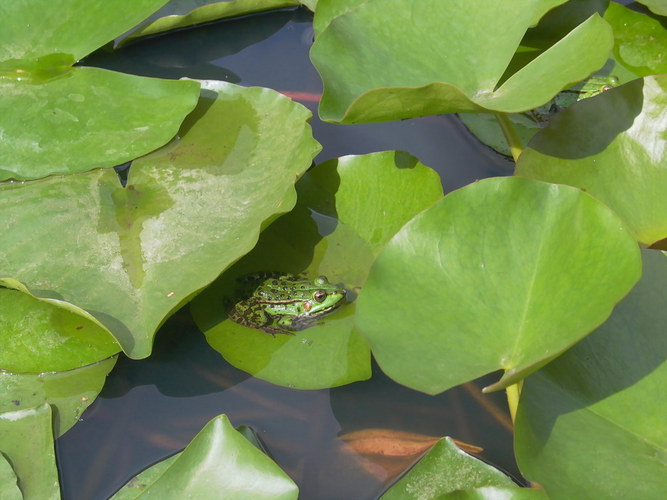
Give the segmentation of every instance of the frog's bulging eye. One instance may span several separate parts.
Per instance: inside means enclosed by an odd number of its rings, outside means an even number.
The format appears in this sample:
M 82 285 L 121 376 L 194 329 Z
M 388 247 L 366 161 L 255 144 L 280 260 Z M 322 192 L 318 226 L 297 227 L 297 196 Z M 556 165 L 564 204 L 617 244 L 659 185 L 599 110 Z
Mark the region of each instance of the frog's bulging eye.
M 327 293 L 323 290 L 318 290 L 313 294 L 313 298 L 316 302 L 320 303 L 323 302 L 326 298 L 327 297 Z

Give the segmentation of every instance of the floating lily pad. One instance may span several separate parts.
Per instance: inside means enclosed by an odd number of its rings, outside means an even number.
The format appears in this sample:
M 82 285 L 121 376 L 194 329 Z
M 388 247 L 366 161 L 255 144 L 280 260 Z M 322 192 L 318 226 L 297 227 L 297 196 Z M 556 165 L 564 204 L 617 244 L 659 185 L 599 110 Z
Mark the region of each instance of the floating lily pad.
M 613 27 L 615 42 L 613 52 L 615 59 L 639 76 L 667 73 L 667 55 L 665 51 L 667 47 L 667 29 L 663 20 L 660 16 L 637 12 L 615 2 L 610 2 L 603 18 Z
M 502 3 L 485 0 L 458 0 L 446 2 L 415 2 L 411 0 L 369 0 L 354 3 L 342 12 L 336 8 L 331 19 L 317 19 L 321 15 L 332 16 L 332 9 L 325 0 L 318 3 L 315 21 L 320 30 L 311 51 L 311 57 L 324 82 L 324 91 L 320 105 L 320 116 L 327 121 L 350 123 L 400 119 L 439 113 L 488 111 L 519 112 L 540 106 L 550 100 L 557 92 L 597 70 L 604 64 L 613 43 L 612 30 L 596 13 L 575 28 L 563 38 L 509 76 L 505 72 L 526 30 L 550 8 L 563 2 L 558 1 L 520 0 L 509 10 Z
M 0 343 L 3 347 L 0 353 L 0 369 L 16 372 L 31 372 L 64 371 L 106 359 L 120 351 L 119 345 L 106 329 L 86 312 L 68 303 L 52 299 L 40 299 L 31 295 L 20 283 L 10 279 L 0 279 Z
M 401 500 L 429 498 L 437 498 L 453 491 L 493 485 L 506 486 L 514 485 L 512 480 L 497 469 L 469 455 L 457 447 L 450 437 L 445 437 L 436 443 L 422 459 L 404 476 L 382 496 L 382 500 Z
M 664 195 L 667 190 L 667 164 L 665 151 L 667 128 L 664 118 L 667 108 L 667 77 L 663 75 L 636 80 L 577 103 L 558 115 L 549 126 L 536 135 L 521 155 L 517 164 L 516 175 L 557 183 L 569 184 L 583 189 L 611 207 L 622 217 L 640 242 L 649 244 L 667 237 L 667 199 Z
M 228 0 L 224 1 L 202 0 L 180 0 L 171 2 L 155 16 L 122 39 L 119 45 L 123 45 L 142 37 L 149 36 L 177 29 L 181 29 L 222 19 L 246 15 L 264 11 L 298 5 L 302 2 L 295 0 Z
M 76 172 L 117 165 L 147 153 L 163 145 L 173 137 L 185 115 L 194 108 L 198 95 L 198 83 L 191 81 L 172 81 L 126 75 L 96 68 L 71 67 L 77 60 L 131 27 L 166 2 L 162 0 L 140 0 L 129 5 L 121 0 L 111 0 L 94 4 L 80 0 L 56 0 L 46 3 L 33 0 L 9 2 L 0 9 L 0 179 L 34 179 L 54 174 Z
M 50 175 L 84 171 L 99 167 L 109 167 L 126 162 L 160 147 L 174 137 L 182 120 L 194 107 L 199 93 L 198 84 L 192 81 L 163 80 L 123 74 L 101 69 L 76 67 L 69 70 L 65 75 L 38 84 L 12 80 L 0 79 L 0 125 L 3 139 L 0 144 L 0 180 L 40 178 Z
M 51 407 L 46 403 L 35 407 L 12 411 L 0 412 L 0 451 L 9 461 L 18 480 L 18 484 L 25 499 L 59 500 L 60 496 L 52 430 L 52 416 Z
M 323 274 L 333 283 L 340 283 L 348 289 L 348 301 L 353 301 L 362 287 L 375 256 L 394 233 L 407 221 L 442 197 L 442 187 L 438 175 L 405 152 L 388 151 L 369 155 L 351 156 L 326 162 L 310 170 L 298 183 L 299 202 L 293 211 L 279 219 L 263 232 L 256 247 L 195 300 L 191 305 L 195 321 L 206 334 L 208 342 L 232 364 L 260 378 L 281 385 L 303 389 L 332 387 L 368 378 L 370 374 L 370 353 L 366 342 L 353 327 L 354 303 L 347 304 L 315 325 L 292 336 L 278 335 L 274 338 L 264 332 L 236 324 L 227 318 L 227 310 L 232 304 L 236 278 L 247 273 L 262 271 L 278 271 L 315 277 Z M 375 189 L 380 183 L 383 189 Z
M 295 179 L 309 166 L 321 146 L 312 138 L 308 110 L 276 92 L 260 88 L 244 88 L 220 82 L 210 83 L 196 110 L 184 122 L 179 140 L 133 163 L 124 188 L 113 170 L 97 170 L 74 176 L 54 176 L 36 181 L 0 185 L 0 225 L 5 229 L 0 247 L 0 274 L 17 277 L 35 296 L 60 298 L 85 309 L 111 332 L 128 355 L 138 359 L 151 353 L 153 335 L 165 318 L 255 245 L 262 222 L 293 207 Z
M 17 479 L 11 466 L 0 450 L 0 498 L 7 500 L 23 500 L 23 496 L 17 484 Z
M 0 371 L 0 412 L 12 412 L 31 409 L 44 403 L 50 404 L 54 411 L 53 418 L 53 426 L 55 437 L 59 437 L 72 427 L 78 421 L 84 411 L 96 398 L 104 385 L 107 376 L 115 365 L 117 357 L 113 356 L 105 360 L 75 369 L 56 372 L 34 373 L 17 373 L 6 371 Z
M 618 304 L 609 320 L 589 336 L 563 355 L 525 380 L 516 419 L 515 447 L 518 464 L 526 477 L 540 483 L 552 498 L 629 498 L 658 499 L 664 496 L 665 484 L 667 428 L 665 424 L 667 402 L 663 396 L 667 381 L 667 340 L 664 329 L 667 319 L 665 284 L 667 277 L 667 260 L 661 252 L 644 250 L 644 274 L 641 280 L 625 299 Z
M 373 354 L 384 372 L 401 384 L 433 394 L 501 368 L 507 372 L 493 390 L 510 385 L 553 359 L 605 320 L 616 303 L 631 289 L 642 271 L 637 244 L 617 216 L 602 203 L 574 188 L 514 178 L 494 178 L 478 182 L 453 192 L 405 225 L 377 258 L 357 304 L 356 325 L 371 344 Z
M 298 487 L 274 462 L 234 429 L 226 416 L 222 415 L 212 419 L 181 453 L 155 465 L 133 479 L 111 498 L 115 500 L 127 500 L 139 497 L 170 498 L 218 498 L 283 500 L 296 499 L 298 495 Z

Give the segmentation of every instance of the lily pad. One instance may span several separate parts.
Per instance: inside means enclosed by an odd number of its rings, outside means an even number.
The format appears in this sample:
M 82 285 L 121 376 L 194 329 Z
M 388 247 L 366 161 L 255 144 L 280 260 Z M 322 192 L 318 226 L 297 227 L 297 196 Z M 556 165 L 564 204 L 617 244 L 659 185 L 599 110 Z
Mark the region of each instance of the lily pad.
M 283 500 L 296 499 L 298 495 L 298 489 L 295 483 L 268 457 L 254 446 L 235 430 L 224 414 L 211 420 L 181 453 L 154 466 L 133 479 L 111 498 L 115 500 L 130 500 L 141 496 L 159 498 L 218 498 Z
M 63 299 L 85 309 L 112 333 L 129 357 L 140 358 L 150 355 L 154 333 L 167 316 L 254 246 L 264 221 L 290 209 L 295 201 L 294 182 L 310 164 L 321 146 L 312 138 L 308 110 L 276 92 L 260 88 L 244 88 L 222 82 L 209 82 L 196 110 L 184 121 L 179 140 L 133 163 L 124 188 L 113 170 L 97 170 L 74 176 L 54 176 L 36 181 L 0 185 L 0 226 L 6 228 L 1 244 L 0 274 L 15 276 L 36 296 Z
M 6 371 L 0 371 L 0 412 L 14 412 L 28 410 L 47 402 L 53 408 L 53 430 L 55 437 L 59 437 L 77 423 L 83 412 L 96 399 L 104 384 L 107 376 L 115 365 L 118 357 L 114 356 L 96 363 L 71 370 L 56 372 L 32 373 L 17 373 Z
M 613 52 L 615 59 L 639 76 L 667 73 L 667 29 L 664 23 L 664 19 L 657 15 L 637 12 L 615 2 L 610 2 L 603 18 L 613 27 L 615 42 Z
M 5 458 L 0 450 L 0 498 L 7 500 L 23 500 L 23 496 L 17 484 L 17 479 L 10 464 Z
M 0 413 L 0 451 L 10 462 L 14 472 L 18 478 L 18 484 L 25 499 L 59 500 L 60 494 L 52 431 L 51 408 L 47 403 L 36 407 Z
M 629 498 L 658 499 L 664 496 L 665 484 L 667 428 L 664 420 L 667 413 L 667 402 L 663 396 L 667 380 L 667 338 L 664 333 L 664 326 L 667 322 L 665 283 L 667 279 L 667 260 L 664 254 L 646 249 L 643 253 L 645 271 L 641 280 L 625 299 L 618 304 L 609 320 L 589 336 L 563 355 L 525 380 L 517 413 L 515 431 L 515 447 L 518 464 L 526 477 L 540 483 L 552 498 Z
M 365 282 L 368 271 L 377 253 L 404 223 L 442 197 L 442 187 L 438 175 L 405 152 L 389 151 L 328 161 L 310 170 L 297 184 L 299 200 L 295 209 L 279 219 L 263 232 L 256 247 L 195 300 L 191 306 L 195 321 L 206 334 L 208 342 L 233 365 L 263 379 L 279 385 L 303 389 L 311 389 L 337 386 L 370 377 L 370 353 L 366 342 L 353 327 L 354 303 L 347 304 L 315 325 L 290 336 L 278 335 L 274 338 L 264 332 L 236 324 L 227 318 L 227 310 L 233 303 L 237 277 L 259 271 L 277 271 L 310 276 L 326 275 L 332 283 L 342 283 L 348 289 L 348 301 L 352 302 Z
M 667 190 L 667 166 L 665 151 L 667 128 L 665 120 L 667 105 L 667 75 L 639 79 L 577 103 L 555 117 L 551 124 L 536 135 L 521 155 L 517 164 L 516 175 L 557 183 L 569 184 L 583 189 L 611 207 L 621 216 L 639 241 L 649 244 L 667 237 L 667 201 L 663 195 Z
M 595 14 L 575 28 L 563 38 L 509 76 L 505 72 L 526 30 L 559 1 L 521 0 L 509 10 L 502 3 L 485 0 L 457 0 L 446 2 L 399 0 L 366 0 L 323 23 L 317 19 L 320 9 L 330 14 L 324 0 L 318 4 L 315 23 L 324 24 L 311 50 L 311 58 L 324 82 L 324 91 L 320 105 L 320 115 L 324 120 L 345 123 L 393 120 L 440 113 L 493 111 L 521 112 L 544 104 L 565 87 L 584 78 L 604 65 L 613 43 L 613 34 L 608 24 Z
M 550 500 L 544 490 L 536 488 L 520 488 L 516 486 L 487 486 L 474 489 L 458 490 L 438 497 L 436 500 L 527 500 Z
M 667 2 L 664 0 L 639 0 L 639 3 L 646 5 L 651 11 L 659 15 L 667 16 Z
M 501 381 L 488 388 L 497 389 L 510 385 L 553 359 L 604 321 L 616 303 L 630 290 L 641 274 L 641 263 L 636 242 L 615 214 L 602 203 L 574 188 L 515 178 L 491 178 L 453 192 L 405 225 L 377 258 L 358 301 L 356 325 L 371 344 L 371 350 L 383 371 L 400 383 L 432 395 L 500 368 L 506 371 Z
M 469 455 L 457 447 L 451 438 L 445 437 L 437 442 L 421 460 L 404 476 L 381 497 L 382 500 L 401 500 L 431 498 L 438 498 L 442 495 L 458 490 L 494 485 L 503 486 L 510 486 L 514 484 L 510 478 L 493 467 Z
M 192 81 L 171 81 L 120 74 L 96 68 L 71 67 L 77 60 L 129 28 L 165 2 L 161 0 L 141 0 L 129 6 L 124 1 L 112 0 L 93 5 L 83 0 L 56 0 L 47 4 L 33 0 L 21 0 L 0 7 L 0 129 L 0 180 L 41 178 L 52 174 L 76 172 L 117 165 L 147 153 L 163 145 L 173 137 L 185 115 L 194 108 L 198 95 L 198 84 Z
M 62 76 L 39 84 L 0 78 L 0 127 L 3 131 L 0 146 L 0 180 L 40 178 L 50 175 L 84 171 L 99 167 L 109 167 L 126 162 L 160 147 L 174 137 L 182 120 L 195 106 L 199 92 L 198 85 L 195 81 L 162 80 L 123 74 L 96 68 L 75 67 Z
M 24 286 L 12 279 L 0 279 L 0 342 L 4 348 L 0 352 L 0 369 L 17 372 L 40 372 L 68 370 L 99 361 L 119 352 L 120 348 L 115 340 L 106 329 L 89 314 L 71 304 L 53 299 L 40 299 L 31 295 Z
M 246 15 L 265 11 L 298 5 L 302 2 L 295 0 L 229 0 L 223 1 L 201 0 L 180 0 L 171 2 L 159 12 L 157 18 L 153 18 L 132 31 L 129 35 L 123 38 L 119 45 L 123 45 L 142 37 L 154 35 L 177 29 L 181 29 L 222 19 Z
M 75 62 L 137 24 L 166 3 L 168 0 L 134 0 L 130 5 L 124 0 L 108 0 L 92 3 L 87 0 L 52 0 L 45 2 L 38 0 L 17 0 L 10 2 L 4 2 L 0 8 L 0 61 L 15 60 L 34 60 L 49 54 L 59 53 L 71 55 Z

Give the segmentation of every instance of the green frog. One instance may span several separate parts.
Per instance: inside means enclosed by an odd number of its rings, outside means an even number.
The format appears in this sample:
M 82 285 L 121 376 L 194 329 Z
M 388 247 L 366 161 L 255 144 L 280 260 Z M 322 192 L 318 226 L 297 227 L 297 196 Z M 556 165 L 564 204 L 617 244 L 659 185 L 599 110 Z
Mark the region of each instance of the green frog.
M 346 294 L 345 289 L 332 284 L 323 276 L 313 279 L 296 276 L 284 273 L 257 273 L 244 277 L 240 280 L 241 288 L 239 296 L 243 298 L 235 303 L 228 311 L 228 315 L 231 320 L 242 325 L 260 330 L 274 336 L 278 334 L 294 335 L 294 331 L 302 330 L 311 326 L 324 316 L 343 305 Z
M 550 120 L 552 116 L 580 100 L 595 96 L 619 85 L 619 81 L 617 77 L 613 76 L 606 77 L 600 76 L 593 76 L 569 88 L 562 91 L 546 104 L 527 113 L 540 124 L 546 124 Z

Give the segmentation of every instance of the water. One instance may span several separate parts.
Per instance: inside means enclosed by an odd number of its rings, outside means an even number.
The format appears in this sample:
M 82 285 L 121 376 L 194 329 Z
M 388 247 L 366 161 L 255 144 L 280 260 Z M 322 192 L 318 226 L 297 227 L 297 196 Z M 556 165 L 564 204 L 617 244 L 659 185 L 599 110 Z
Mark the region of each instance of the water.
M 372 380 L 329 390 L 311 391 L 290 390 L 257 380 L 227 364 L 207 343 L 190 318 L 187 306 L 168 321 L 158 333 L 154 354 L 144 361 L 121 359 L 109 377 L 103 391 L 74 428 L 56 442 L 64 500 L 106 498 L 139 471 L 184 447 L 211 418 L 225 412 L 235 426 L 246 424 L 254 429 L 278 464 L 300 485 L 300 499 L 376 498 L 385 487 L 380 479 L 374 479 L 358 467 L 350 469 L 350 458 L 341 454 L 340 434 L 368 428 L 398 429 L 436 436 L 447 435 L 484 448 L 483 457 L 511 473 L 518 474 L 512 453 L 512 437 L 503 394 L 482 395 L 471 383 L 433 398 L 397 385 L 375 368 Z M 442 116 L 380 124 L 337 126 L 317 120 L 317 97 L 321 92 L 321 83 L 307 56 L 313 34 L 308 11 L 301 9 L 263 14 L 210 25 L 148 40 L 111 54 L 99 52 L 83 63 L 136 74 L 172 78 L 222 79 L 246 86 L 264 86 L 288 93 L 314 111 L 313 134 L 324 147 L 316 162 L 339 156 L 391 149 L 406 150 L 440 173 L 447 192 L 484 177 L 511 174 L 511 164 L 474 140 L 455 116 Z M 491 376 L 477 385 L 483 386 L 499 377 Z

